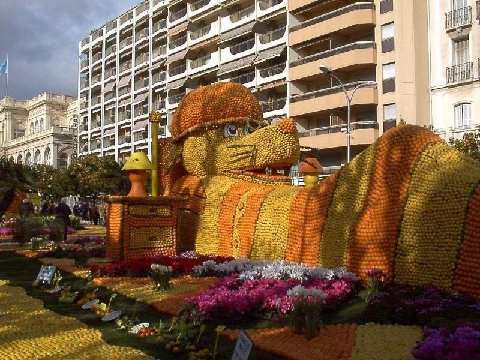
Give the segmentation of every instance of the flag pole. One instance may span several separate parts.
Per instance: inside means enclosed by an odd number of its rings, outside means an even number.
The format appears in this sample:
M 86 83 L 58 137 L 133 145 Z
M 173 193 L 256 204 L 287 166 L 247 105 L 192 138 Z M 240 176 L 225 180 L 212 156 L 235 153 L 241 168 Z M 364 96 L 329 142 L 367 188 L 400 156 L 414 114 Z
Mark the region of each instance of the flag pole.
M 6 97 L 8 97 L 8 75 L 9 77 L 8 72 L 9 74 L 8 67 L 9 63 L 8 58 L 8 52 L 7 55 L 7 60 L 6 75 Z

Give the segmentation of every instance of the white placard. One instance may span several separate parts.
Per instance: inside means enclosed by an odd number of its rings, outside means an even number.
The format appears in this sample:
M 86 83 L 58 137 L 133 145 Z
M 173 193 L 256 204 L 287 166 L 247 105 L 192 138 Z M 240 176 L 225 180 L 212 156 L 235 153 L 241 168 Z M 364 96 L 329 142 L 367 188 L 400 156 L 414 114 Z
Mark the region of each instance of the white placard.
M 37 282 L 45 284 L 50 285 L 56 270 L 56 266 L 52 266 L 42 265 L 36 279 Z
M 253 347 L 253 343 L 244 331 L 242 330 L 240 333 L 239 337 L 237 340 L 234 351 L 232 356 L 232 360 L 248 360 L 250 354 Z

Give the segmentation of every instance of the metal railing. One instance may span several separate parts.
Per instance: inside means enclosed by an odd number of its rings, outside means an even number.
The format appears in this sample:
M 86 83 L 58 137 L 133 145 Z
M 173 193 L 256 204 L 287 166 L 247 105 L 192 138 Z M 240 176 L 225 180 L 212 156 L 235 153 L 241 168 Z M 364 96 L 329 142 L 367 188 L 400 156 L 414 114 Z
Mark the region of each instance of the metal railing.
M 322 135 L 336 133 L 346 131 L 347 123 L 341 124 L 328 126 L 317 128 L 307 130 L 299 133 L 299 137 L 306 137 Z M 360 129 L 378 129 L 378 122 L 374 120 L 364 121 L 352 122 L 350 125 L 352 131 Z
M 260 0 L 259 3 L 259 9 L 263 11 L 278 5 L 284 1 L 282 0 Z
M 89 65 L 89 61 L 87 57 L 86 59 L 82 59 L 81 62 L 81 68 L 83 68 Z
M 131 60 L 129 60 L 120 64 L 120 72 L 122 72 L 130 69 L 132 64 Z
M 263 68 L 259 70 L 259 73 L 262 78 L 265 78 L 277 75 L 283 72 L 286 68 L 286 63 L 278 63 L 280 64 L 276 64 L 269 67 Z
M 147 2 L 145 2 L 136 7 L 136 14 L 138 15 L 142 13 L 147 10 L 148 10 L 149 6 L 148 0 Z
M 105 69 L 105 77 L 106 79 L 116 75 L 116 71 L 115 67 L 113 67 L 111 68 Z
M 115 20 L 113 20 L 109 22 L 106 27 L 107 32 L 112 31 L 110 30 L 116 29 L 117 25 L 117 21 Z
M 115 94 L 115 90 L 105 93 L 104 98 L 105 101 L 108 101 L 114 98 L 115 98 L 116 92 Z
M 154 33 L 162 29 L 166 28 L 167 24 L 166 23 L 166 19 L 162 19 L 154 23 L 153 24 L 153 31 Z
M 190 35 L 191 40 L 195 40 L 207 35 L 210 31 L 212 27 L 212 23 L 209 24 L 200 28 L 196 30 L 191 32 Z
M 175 76 L 180 74 L 186 71 L 186 64 L 184 63 L 182 63 L 180 64 L 170 68 L 169 71 L 169 75 L 171 76 Z
M 203 66 L 207 64 L 211 58 L 211 54 L 210 53 L 190 61 L 190 67 L 193 69 Z
M 149 58 L 148 56 L 148 52 L 144 52 L 136 56 L 135 61 L 135 65 L 139 65 L 148 62 Z
M 254 13 L 255 9 L 255 5 L 252 5 L 248 7 L 240 10 L 234 13 L 229 16 L 231 22 L 233 23 L 238 22 L 243 19 L 248 17 Z
M 92 41 L 96 40 L 97 39 L 103 35 L 103 29 L 99 29 L 95 31 L 92 34 Z
M 100 52 L 96 52 L 98 53 L 93 54 L 92 58 L 92 62 L 94 62 L 98 61 L 102 59 L 102 53 Z
M 179 10 L 175 11 L 173 11 L 170 15 L 170 22 L 173 22 L 185 16 L 186 16 L 187 12 L 187 8 L 186 7 Z
M 255 38 L 250 38 L 250 39 L 243 41 L 230 47 L 230 52 L 233 56 L 234 55 L 244 52 L 253 48 L 255 44 Z
M 118 141 L 119 145 L 125 144 L 126 143 L 130 143 L 131 139 L 130 135 L 126 136 L 120 136 L 118 137 Z
M 130 36 L 126 38 L 121 41 L 119 45 L 120 49 L 122 49 L 132 44 L 132 36 Z
M 167 47 L 166 45 L 167 44 L 163 45 L 153 48 L 153 57 L 155 58 L 162 55 L 165 55 L 167 51 Z
M 81 42 L 81 46 L 84 46 L 88 44 L 90 40 L 89 41 L 89 37 L 84 38 Z
M 454 29 L 458 27 L 467 26 L 472 24 L 472 6 L 468 6 L 463 8 L 453 10 L 445 14 L 445 26 L 447 30 Z
M 187 40 L 187 36 L 186 34 L 184 35 L 179 37 L 173 40 L 169 43 L 169 48 L 172 49 L 179 47 L 185 44 Z
M 245 84 L 251 82 L 255 79 L 255 71 L 250 71 L 252 72 L 245 73 L 231 78 L 231 81 L 236 83 Z
M 134 88 L 136 90 L 146 87 L 148 87 L 149 83 L 149 79 L 150 78 L 146 77 L 142 79 L 137 79 L 139 80 L 135 81 Z
M 166 80 L 166 72 L 164 71 L 160 71 L 162 72 L 156 72 L 152 74 L 152 78 L 153 84 L 160 82 L 162 82 Z
M 133 13 L 131 10 L 129 13 L 125 14 L 124 15 L 120 17 L 120 25 L 122 25 L 128 21 L 132 19 L 133 19 Z
M 280 110 L 284 108 L 287 100 L 285 96 L 284 98 L 279 98 L 262 101 L 260 103 L 262 107 L 262 111 L 265 112 Z
M 447 84 L 468 81 L 474 78 L 473 69 L 473 62 L 465 62 L 467 63 L 451 66 L 446 68 L 446 80 Z
M 116 49 L 116 45 L 113 45 L 111 46 L 107 48 L 106 48 L 105 52 L 105 56 L 108 56 L 115 53 Z
M 119 88 L 118 93 L 118 95 L 119 97 L 127 94 L 130 93 L 131 88 L 130 87 L 130 82 L 128 82 L 128 84 Z
M 286 29 L 285 25 L 284 26 L 273 30 L 272 30 L 260 35 L 259 38 L 261 44 L 266 44 L 280 39 L 284 36 Z
M 210 2 L 210 0 L 198 0 L 190 4 L 190 7 L 191 11 L 195 11 L 198 10 L 203 7 L 207 6 Z
M 148 37 L 149 33 L 148 28 L 144 28 L 142 29 L 137 31 L 135 34 L 136 41 L 139 41 L 143 39 Z

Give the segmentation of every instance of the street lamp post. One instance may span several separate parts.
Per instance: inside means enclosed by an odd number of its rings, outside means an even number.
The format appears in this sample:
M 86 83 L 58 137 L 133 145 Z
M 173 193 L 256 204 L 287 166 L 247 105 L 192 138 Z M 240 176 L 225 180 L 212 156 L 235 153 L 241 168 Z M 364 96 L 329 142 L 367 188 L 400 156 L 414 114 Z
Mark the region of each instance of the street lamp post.
M 337 76 L 333 70 L 326 66 L 320 66 L 320 71 L 323 73 L 328 75 L 332 78 L 336 80 L 339 84 L 343 92 L 344 92 L 347 103 L 347 165 L 351 159 L 351 111 L 352 101 L 355 94 L 357 90 L 363 87 L 367 87 L 377 84 L 373 81 L 369 81 L 358 83 L 353 87 L 350 93 L 349 93 L 342 80 Z

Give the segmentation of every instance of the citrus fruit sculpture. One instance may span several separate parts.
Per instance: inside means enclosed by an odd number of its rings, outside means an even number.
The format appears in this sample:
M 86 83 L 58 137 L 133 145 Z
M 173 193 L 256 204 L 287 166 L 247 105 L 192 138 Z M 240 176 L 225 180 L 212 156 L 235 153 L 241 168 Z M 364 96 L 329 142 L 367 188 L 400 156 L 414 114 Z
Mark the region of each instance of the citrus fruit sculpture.
M 175 149 L 171 151 L 169 192 L 188 196 L 191 200 L 191 210 L 198 214 L 198 227 L 188 229 L 195 232 L 195 248 L 199 253 L 260 259 L 281 259 L 328 267 L 344 267 L 364 278 L 371 268 L 383 270 L 390 280 L 412 284 L 431 284 L 480 296 L 480 164 L 446 144 L 437 135 L 422 127 L 402 125 L 387 132 L 340 171 L 314 186 L 306 188 L 291 186 L 287 178 L 276 171 L 297 162 L 299 158 L 299 142 L 295 123 L 287 118 L 273 125 L 264 126 L 261 108 L 253 94 L 242 85 L 231 83 L 218 83 L 196 89 L 185 96 L 175 114 L 171 127 Z

